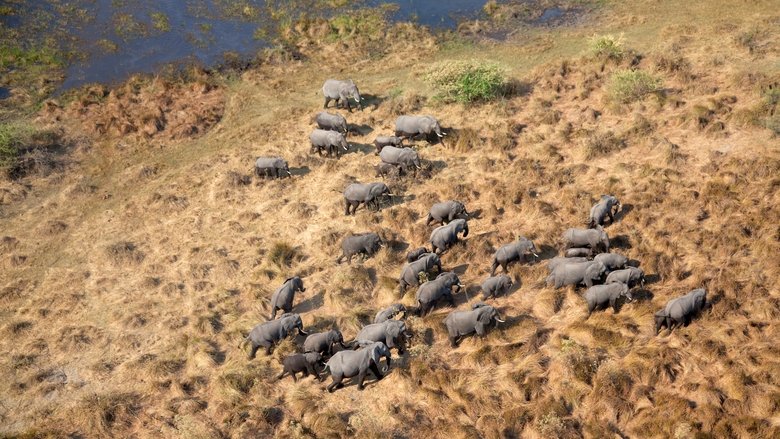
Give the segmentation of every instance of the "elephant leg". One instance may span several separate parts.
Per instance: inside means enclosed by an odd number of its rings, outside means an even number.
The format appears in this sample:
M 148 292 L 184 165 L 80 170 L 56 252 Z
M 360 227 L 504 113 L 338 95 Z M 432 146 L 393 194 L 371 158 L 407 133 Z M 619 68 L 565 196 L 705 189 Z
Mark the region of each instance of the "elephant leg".
M 326 109 L 327 109 L 329 103 L 331 99 L 329 97 L 325 97 L 324 104 L 323 108 Z
M 508 273 L 508 262 L 502 262 L 501 264 L 502 268 L 505 273 Z
M 349 214 L 350 206 L 350 202 L 346 200 L 345 201 L 345 216 L 348 216 Z
M 276 315 L 277 311 L 278 308 L 274 305 L 273 305 L 269 320 L 274 320 Z
M 255 358 L 257 350 L 259 349 L 259 346 L 253 343 L 250 351 L 248 354 L 248 359 L 251 360 Z
M 617 305 L 617 301 L 614 299 L 610 299 L 609 304 L 613 309 L 613 312 L 616 313 L 618 312 Z
M 292 371 L 291 370 L 291 375 L 294 381 L 294 382 L 298 383 L 296 382 L 298 381 L 296 372 Z
M 361 369 L 358 376 L 358 383 L 357 388 L 362 391 L 364 388 L 364 382 L 367 370 L 365 369 Z
M 450 343 L 452 348 L 457 348 L 458 344 L 458 337 L 456 336 L 450 336 L 449 339 Z
M 266 347 L 265 350 L 266 355 L 271 355 L 273 347 L 273 345 L 270 345 Z
M 481 337 L 484 337 L 486 334 L 485 328 L 483 324 L 481 323 L 477 323 L 475 326 L 475 330 L 477 335 Z
M 327 387 L 328 392 L 333 392 L 336 388 L 341 386 L 342 384 L 343 376 L 334 374 L 332 377 L 332 382 Z
M 494 259 L 492 264 L 491 267 L 491 276 L 494 276 L 496 270 L 499 265 L 499 263 L 498 261 Z
M 446 297 L 451 307 L 455 307 L 455 303 L 454 298 L 452 294 L 447 294 Z
M 377 365 L 372 362 L 372 363 L 369 367 L 372 372 L 376 377 L 378 381 L 383 379 L 384 377 L 382 373 L 380 371 Z

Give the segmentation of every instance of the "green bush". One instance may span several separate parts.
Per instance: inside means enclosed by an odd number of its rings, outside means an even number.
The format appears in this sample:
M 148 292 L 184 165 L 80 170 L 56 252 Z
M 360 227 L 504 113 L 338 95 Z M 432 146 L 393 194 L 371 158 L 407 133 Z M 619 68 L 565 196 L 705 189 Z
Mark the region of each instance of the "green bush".
M 590 51 L 597 59 L 607 60 L 620 61 L 625 54 L 624 42 L 622 36 L 606 35 L 595 36 L 590 39 L 589 46 Z
M 503 69 L 494 63 L 475 61 L 458 61 L 456 62 L 442 62 L 432 65 L 424 75 L 424 79 L 436 89 L 439 97 L 447 101 L 453 101 L 463 103 L 468 103 L 480 101 L 488 101 L 501 95 L 505 88 L 507 81 Z
M 621 70 L 612 74 L 607 85 L 607 97 L 614 103 L 619 103 L 624 104 L 639 100 L 648 94 L 657 91 L 661 84 L 661 80 L 641 70 Z
M 19 147 L 22 146 L 24 134 L 20 128 L 16 126 L 8 124 L 0 124 L 0 168 L 5 168 L 14 164 L 19 154 Z

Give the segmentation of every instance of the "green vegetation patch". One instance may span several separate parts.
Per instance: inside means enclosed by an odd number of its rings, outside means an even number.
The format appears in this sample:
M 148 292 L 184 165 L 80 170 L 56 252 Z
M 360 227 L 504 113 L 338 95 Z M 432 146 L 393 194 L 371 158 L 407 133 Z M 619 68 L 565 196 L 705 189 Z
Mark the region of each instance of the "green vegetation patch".
M 152 26 L 157 30 L 161 32 L 166 32 L 170 31 L 170 23 L 169 19 L 167 15 L 161 12 L 154 12 L 150 14 L 152 22 Z
M 661 85 L 661 80 L 641 70 L 620 70 L 612 74 L 607 85 L 607 95 L 610 101 L 614 103 L 625 104 L 640 100 L 649 94 L 657 91 Z
M 503 94 L 507 81 L 504 70 L 497 64 L 489 62 L 473 61 L 446 61 L 435 64 L 429 68 L 424 77 L 425 81 L 433 85 L 437 92 L 437 97 L 450 102 L 470 103 L 491 100 Z
M 623 36 L 605 35 L 591 37 L 589 44 L 589 52 L 595 57 L 602 60 L 620 61 L 626 53 Z
M 358 36 L 368 37 L 370 39 L 375 39 L 382 36 L 386 25 L 386 18 L 384 12 L 378 9 L 369 9 L 338 15 L 329 20 L 330 32 L 331 39 L 346 39 Z
M 8 168 L 14 164 L 19 154 L 19 150 L 24 142 L 24 138 L 29 134 L 20 126 L 12 124 L 0 124 L 0 168 Z

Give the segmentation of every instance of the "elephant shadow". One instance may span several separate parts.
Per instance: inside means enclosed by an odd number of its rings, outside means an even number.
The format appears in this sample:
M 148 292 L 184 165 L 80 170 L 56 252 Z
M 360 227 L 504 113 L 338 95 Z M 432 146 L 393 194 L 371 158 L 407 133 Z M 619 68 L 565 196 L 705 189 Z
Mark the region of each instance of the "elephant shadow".
M 614 214 L 614 219 L 613 223 L 619 222 L 634 209 L 634 208 L 633 204 L 623 204 L 621 208 L 618 212 Z
M 654 294 L 649 290 L 645 288 L 640 288 L 635 291 L 631 293 L 633 298 L 633 301 L 640 302 L 650 301 L 654 298 Z
M 471 264 L 465 263 L 467 264 L 463 264 L 456 266 L 449 270 L 449 271 L 453 272 L 459 276 L 461 276 L 465 274 L 468 269 L 470 265 Z
M 632 248 L 629 237 L 626 235 L 618 235 L 609 238 L 610 248 L 617 248 L 626 250 Z
M 375 130 L 371 126 L 364 124 L 359 125 L 357 124 L 348 124 L 348 132 L 357 134 L 363 136 L 367 135 L 373 132 Z
M 387 247 L 394 252 L 403 252 L 409 248 L 410 244 L 406 242 L 398 240 L 387 240 L 386 243 Z
M 550 245 L 543 244 L 538 247 L 539 253 L 539 257 L 537 260 L 540 262 L 546 260 L 552 259 L 558 255 L 558 250 Z
M 389 202 L 383 203 L 382 207 L 391 207 L 399 205 L 415 200 L 417 198 L 413 193 L 408 195 L 399 195 L 393 196 Z
M 349 150 L 345 152 L 342 151 L 342 155 L 359 153 L 368 154 L 376 151 L 376 148 L 371 145 L 367 144 L 360 143 L 354 142 L 349 142 Z
M 658 274 L 651 274 L 645 276 L 645 284 L 653 284 L 658 282 L 661 280 L 661 276 Z
M 361 97 L 364 102 L 364 107 L 369 106 L 374 106 L 374 108 L 378 108 L 381 104 L 387 100 L 387 97 L 370 94 L 361 94 Z
M 517 276 L 512 280 L 514 281 L 509 289 L 506 293 L 506 296 L 512 295 L 516 292 L 522 287 L 523 283 L 522 279 L 518 276 Z
M 290 168 L 290 173 L 294 176 L 304 176 L 310 173 L 311 171 L 309 167 L 307 166 L 301 166 L 303 167 L 294 168 Z
M 469 213 L 468 219 L 470 220 L 472 219 L 477 220 L 482 219 L 481 214 L 482 216 L 483 210 L 484 209 L 477 209 Z
M 632 267 L 639 268 L 642 262 L 636 259 L 629 259 L 626 265 Z
M 472 285 L 466 287 L 462 290 L 462 294 L 454 295 L 455 309 L 459 308 L 461 305 L 469 303 L 472 298 L 479 298 L 481 301 L 481 287 L 478 285 Z
M 299 314 L 312 311 L 323 306 L 324 302 L 324 293 L 321 291 L 313 296 L 301 302 L 295 307 L 294 312 Z

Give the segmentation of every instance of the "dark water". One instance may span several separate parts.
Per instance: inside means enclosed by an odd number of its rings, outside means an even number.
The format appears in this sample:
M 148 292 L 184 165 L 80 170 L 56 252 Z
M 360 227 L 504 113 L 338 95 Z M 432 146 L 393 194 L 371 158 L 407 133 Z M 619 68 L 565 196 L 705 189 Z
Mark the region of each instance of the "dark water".
M 10 97 L 11 95 L 10 91 L 8 88 L 4 87 L 0 87 L 0 100 L 6 99 Z

